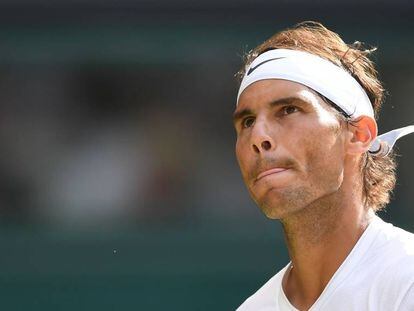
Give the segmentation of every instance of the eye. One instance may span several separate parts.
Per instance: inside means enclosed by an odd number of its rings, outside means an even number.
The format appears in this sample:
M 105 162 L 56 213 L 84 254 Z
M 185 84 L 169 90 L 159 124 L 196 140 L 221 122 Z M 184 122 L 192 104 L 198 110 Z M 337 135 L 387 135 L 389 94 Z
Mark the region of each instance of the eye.
M 247 117 L 243 119 L 241 123 L 242 127 L 243 128 L 247 128 L 251 127 L 254 123 L 255 119 L 254 117 Z
M 282 114 L 284 115 L 288 115 L 296 112 L 300 110 L 295 106 L 291 105 L 288 106 L 284 106 L 282 109 Z

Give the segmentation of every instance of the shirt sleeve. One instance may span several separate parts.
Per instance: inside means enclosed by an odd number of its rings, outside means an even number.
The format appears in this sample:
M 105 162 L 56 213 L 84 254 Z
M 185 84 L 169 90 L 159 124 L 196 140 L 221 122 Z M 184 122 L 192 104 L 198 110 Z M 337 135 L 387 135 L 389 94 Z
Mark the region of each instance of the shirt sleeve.
M 405 295 L 404 296 L 398 309 L 396 310 L 401 311 L 410 311 L 414 310 L 414 282 L 409 288 Z

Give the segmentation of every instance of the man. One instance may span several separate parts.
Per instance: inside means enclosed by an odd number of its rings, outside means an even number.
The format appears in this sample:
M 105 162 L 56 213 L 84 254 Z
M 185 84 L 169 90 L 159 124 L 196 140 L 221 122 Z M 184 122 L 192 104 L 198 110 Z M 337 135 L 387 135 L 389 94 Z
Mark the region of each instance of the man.
M 236 153 L 243 177 L 251 196 L 268 218 L 281 220 L 291 262 L 241 305 L 238 310 L 336 310 L 414 310 L 414 235 L 382 221 L 375 213 L 389 202 L 389 195 L 395 184 L 395 162 L 391 149 L 398 138 L 414 131 L 414 125 L 377 136 L 376 116 L 382 102 L 384 89 L 377 78 L 374 64 L 366 57 L 373 50 L 363 50 L 360 43 L 348 45 L 335 33 L 316 22 L 306 22 L 278 33 L 250 52 L 245 66 L 241 73 L 242 79 L 234 115 L 234 123 L 237 133 Z

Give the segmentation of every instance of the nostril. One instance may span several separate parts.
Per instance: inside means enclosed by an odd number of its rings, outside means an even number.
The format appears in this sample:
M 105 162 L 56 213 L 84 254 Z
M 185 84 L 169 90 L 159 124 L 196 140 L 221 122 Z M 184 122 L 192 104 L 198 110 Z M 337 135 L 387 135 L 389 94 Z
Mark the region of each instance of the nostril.
M 253 148 L 256 153 L 260 153 L 260 152 L 259 148 L 255 145 L 253 145 Z
M 265 150 L 269 150 L 271 147 L 271 145 L 269 141 L 264 141 L 261 143 L 261 147 Z

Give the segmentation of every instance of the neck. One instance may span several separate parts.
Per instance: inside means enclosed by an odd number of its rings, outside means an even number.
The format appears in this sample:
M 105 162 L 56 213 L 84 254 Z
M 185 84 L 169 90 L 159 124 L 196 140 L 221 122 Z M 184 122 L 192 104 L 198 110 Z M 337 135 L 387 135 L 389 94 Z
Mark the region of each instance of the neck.
M 354 194 L 345 196 L 339 192 L 325 197 L 282 220 L 287 245 L 293 268 L 284 276 L 283 285 L 285 293 L 291 303 L 301 310 L 306 310 L 311 307 L 320 295 L 336 271 L 349 254 L 368 225 L 373 214 L 370 210 L 364 208 L 361 200 Z

